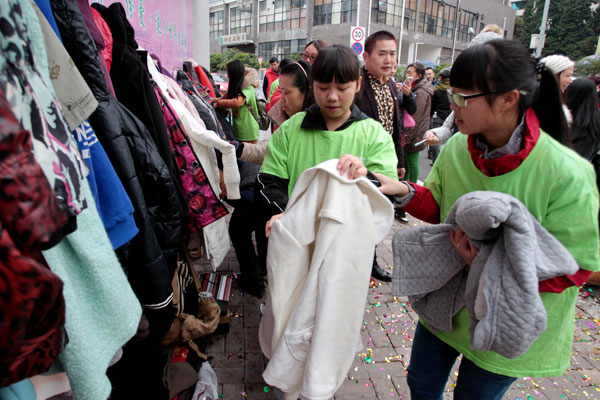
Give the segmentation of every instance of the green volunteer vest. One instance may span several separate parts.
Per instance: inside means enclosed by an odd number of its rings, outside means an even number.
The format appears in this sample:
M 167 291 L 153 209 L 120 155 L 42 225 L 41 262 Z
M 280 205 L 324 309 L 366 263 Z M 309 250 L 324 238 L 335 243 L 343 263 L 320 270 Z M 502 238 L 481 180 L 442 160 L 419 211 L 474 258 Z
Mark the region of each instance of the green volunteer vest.
M 368 171 L 381 173 L 390 177 L 397 178 L 397 159 L 393 142 L 391 136 L 383 128 L 380 123 L 370 118 L 354 122 L 345 129 L 339 131 L 313 130 L 304 129 L 300 126 L 307 112 L 301 112 L 296 114 L 282 124 L 274 135 L 270 138 L 262 167 L 260 172 L 277 176 L 289 180 L 288 195 L 290 195 L 300 175 L 307 169 L 315 166 L 324 161 L 340 157 L 345 154 L 351 154 L 360 157 Z
M 595 174 L 591 164 L 541 131 L 541 136 L 532 151 L 519 167 L 508 173 L 494 177 L 488 177 L 475 167 L 468 150 L 467 135 L 455 134 L 443 148 L 425 184 L 431 191 L 440 208 L 440 217 L 443 222 L 455 201 L 464 194 L 481 190 L 502 192 L 518 198 L 547 230 L 557 238 L 572 254 L 582 269 L 598 270 L 600 265 L 598 251 L 599 243 L 597 218 L 599 201 L 595 181 Z M 465 308 L 454 317 L 452 332 L 438 332 L 436 336 L 456 349 L 481 368 L 499 374 L 515 377 L 545 377 L 561 375 L 569 367 L 574 328 L 574 314 L 578 288 L 571 287 L 560 293 L 539 293 L 547 311 L 547 328 L 527 352 L 517 359 L 508 359 L 490 351 L 477 351 L 470 349 L 469 336 L 469 316 Z

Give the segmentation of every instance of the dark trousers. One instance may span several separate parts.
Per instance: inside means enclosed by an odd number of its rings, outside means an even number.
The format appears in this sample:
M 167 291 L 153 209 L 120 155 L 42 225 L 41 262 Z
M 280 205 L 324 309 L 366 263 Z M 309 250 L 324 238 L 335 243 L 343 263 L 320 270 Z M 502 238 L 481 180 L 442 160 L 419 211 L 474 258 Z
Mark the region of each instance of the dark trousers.
M 443 392 L 449 377 L 450 372 L 458 356 L 459 352 L 438 338 L 418 322 L 413 344 L 407 379 L 410 388 L 412 400 L 442 400 Z M 463 356 L 459 369 L 457 384 L 454 390 L 454 400 L 463 400 L 482 399 L 489 400 L 500 400 L 516 378 L 501 375 L 484 370 Z
M 252 193 L 248 196 L 244 189 L 242 193 L 241 199 L 231 203 L 234 207 L 234 211 L 232 214 L 229 225 L 229 233 L 240 267 L 242 278 L 248 282 L 251 281 L 261 282 L 266 273 L 267 238 L 265 236 L 265 226 L 254 202 Z M 255 232 L 256 249 L 252 240 L 252 233 Z M 246 189 L 252 191 L 254 189 Z

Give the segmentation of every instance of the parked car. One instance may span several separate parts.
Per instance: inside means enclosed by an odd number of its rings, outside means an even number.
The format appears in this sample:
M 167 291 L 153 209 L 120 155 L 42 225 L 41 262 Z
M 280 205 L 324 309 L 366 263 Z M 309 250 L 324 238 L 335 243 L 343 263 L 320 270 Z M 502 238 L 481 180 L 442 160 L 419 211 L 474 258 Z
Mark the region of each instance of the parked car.
M 220 91 L 224 94 L 227 92 L 229 83 L 226 75 L 221 73 L 211 73 L 212 76 L 219 90 Z

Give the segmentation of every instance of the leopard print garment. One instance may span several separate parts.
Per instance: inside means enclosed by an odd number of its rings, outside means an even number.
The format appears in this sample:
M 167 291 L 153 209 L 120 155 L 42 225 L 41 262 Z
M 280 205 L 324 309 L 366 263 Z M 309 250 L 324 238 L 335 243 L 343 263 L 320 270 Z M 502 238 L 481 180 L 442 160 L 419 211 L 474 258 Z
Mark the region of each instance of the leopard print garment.
M 369 73 L 368 77 L 376 99 L 379 121 L 388 133 L 393 134 L 394 124 L 394 101 L 389 87 L 387 82 L 382 82 Z
M 61 204 L 71 217 L 78 214 L 88 206 L 82 189 L 81 182 L 87 174 L 87 167 L 81 158 L 75 141 L 63 117 L 60 106 L 51 86 L 38 71 L 35 61 L 36 56 L 32 52 L 31 39 L 23 15 L 23 10 L 18 0 L 5 0 L 0 3 L 0 85 L 20 125 L 32 135 L 34 155 Z

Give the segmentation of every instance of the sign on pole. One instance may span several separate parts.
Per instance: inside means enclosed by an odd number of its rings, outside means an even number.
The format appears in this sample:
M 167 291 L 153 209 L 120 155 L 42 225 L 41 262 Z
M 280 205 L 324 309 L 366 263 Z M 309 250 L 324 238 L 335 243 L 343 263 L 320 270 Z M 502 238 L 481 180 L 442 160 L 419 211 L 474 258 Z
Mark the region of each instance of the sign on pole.
M 258 61 L 260 67 L 262 67 L 263 57 L 257 57 Z
M 364 51 L 364 44 L 366 37 L 366 31 L 365 27 L 355 26 L 351 28 L 350 41 L 350 46 L 357 56 L 361 56 Z

